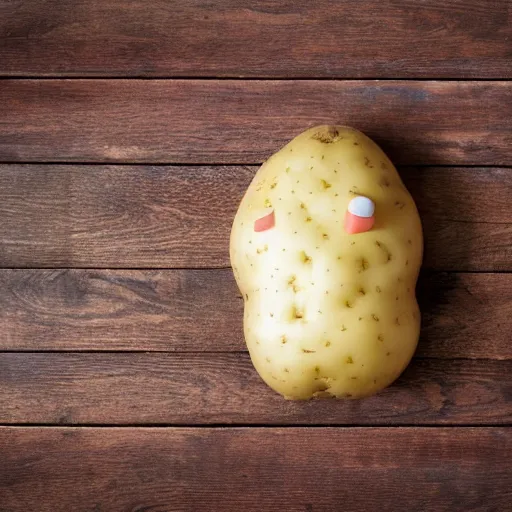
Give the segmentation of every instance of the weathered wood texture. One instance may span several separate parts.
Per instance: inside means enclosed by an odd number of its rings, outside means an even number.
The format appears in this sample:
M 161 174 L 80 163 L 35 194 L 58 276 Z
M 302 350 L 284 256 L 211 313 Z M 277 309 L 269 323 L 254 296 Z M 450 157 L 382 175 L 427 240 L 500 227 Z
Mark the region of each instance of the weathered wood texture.
M 384 512 L 427 510 L 433 512 L 483 512 L 508 510 L 512 499 L 512 430 L 499 428 L 429 428 L 263 429 L 124 429 L 1 428 L 0 445 L 3 457 L 0 467 L 1 511 L 12 512 L 32 511 L 36 502 L 38 512 L 129 512 L 193 512 L 205 510 L 214 512 L 269 511 L 311 512 L 316 511 L 339 512 L 341 503 L 344 511 L 378 510 Z
M 426 77 L 503 78 L 512 77 L 510 42 L 512 38 L 512 22 L 509 0 L 471 1 L 458 0 L 447 2 L 437 0 L 415 3 L 386 0 L 311 1 L 303 0 L 272 2 L 261 0 L 226 0 L 214 2 L 153 0 L 150 9 L 145 2 L 130 0 L 119 2 L 112 0 L 76 0 L 71 3 L 60 0 L 1 0 L 0 5 L 0 74 L 27 76 L 197 76 L 270 77 Z
M 109 350 L 222 352 L 245 350 L 242 329 L 242 301 L 229 268 L 218 270 L 146 270 L 0 270 L 0 350 Z M 421 275 L 418 292 L 423 321 L 418 356 L 438 358 L 481 358 L 512 359 L 510 336 L 512 329 L 512 274 L 464 274 L 450 273 Z
M 0 127 L 0 161 L 51 161 L 213 163 L 257 163 L 263 160 L 307 127 L 324 123 L 345 123 L 361 129 L 381 144 L 397 164 L 447 164 L 512 165 L 512 82 L 323 81 L 147 80 L 13 80 L 0 81 L 0 103 L 3 109 Z
M 97 267 L 106 268 L 161 267 L 224 267 L 229 265 L 229 234 L 236 209 L 257 167 L 206 167 L 42 165 L 0 165 L 0 265 L 6 267 Z M 423 223 L 426 241 L 425 268 L 440 270 L 512 270 L 512 211 L 509 204 L 512 193 L 512 168 L 401 168 L 400 172 L 418 205 Z
M 208 354 L 74 353 L 0 353 L 0 423 L 55 424 L 217 424 L 342 424 L 346 425 L 463 424 L 506 424 L 512 422 L 512 361 L 471 360 L 415 360 L 395 384 L 376 396 L 359 401 L 327 400 L 299 402 L 287 401 L 266 386 L 252 367 L 248 354 Z

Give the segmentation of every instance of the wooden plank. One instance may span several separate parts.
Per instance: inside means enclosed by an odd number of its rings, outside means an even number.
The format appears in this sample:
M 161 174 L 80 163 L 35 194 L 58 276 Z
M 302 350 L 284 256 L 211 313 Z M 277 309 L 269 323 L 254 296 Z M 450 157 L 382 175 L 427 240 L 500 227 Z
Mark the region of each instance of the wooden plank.
M 154 166 L 14 165 L 0 165 L 0 267 L 88 267 L 117 268 L 224 267 L 229 265 L 228 244 L 232 220 L 245 190 L 256 171 L 256 167 L 214 166 L 186 167 Z M 512 214 L 509 203 L 512 192 L 512 170 L 501 168 L 402 168 L 400 172 L 417 203 L 422 217 L 426 242 L 425 268 L 438 270 L 479 271 L 512 270 Z
M 422 326 L 418 355 L 436 357 L 491 358 L 503 359 L 512 357 L 512 347 L 510 343 L 510 335 L 512 331 L 512 274 L 458 274 L 449 273 L 438 275 L 423 275 L 420 279 L 417 293 L 422 314 Z
M 212 354 L 74 353 L 0 353 L 0 423 L 47 424 L 173 424 L 180 425 L 217 424 L 332 424 L 355 425 L 461 424 L 506 424 L 512 422 L 512 361 L 475 360 L 415 360 L 395 384 L 380 394 L 362 401 L 343 401 L 321 400 L 306 402 L 287 401 L 266 386 L 253 368 L 247 354 Z
M 13 80 L 0 81 L 0 103 L 3 107 L 0 129 L 0 161 L 65 161 L 166 163 L 260 163 L 296 135 L 311 126 L 324 123 L 344 123 L 363 130 L 380 143 L 397 164 L 441 164 L 512 165 L 510 134 L 512 127 L 512 82 L 325 81 L 153 80 Z
M 249 429 L 188 429 L 6 428 L 0 428 L 0 441 L 3 457 L 0 472 L 1 511 L 26 512 L 36 503 L 38 512 L 97 512 L 118 511 L 192 512 L 203 510 L 224 512 L 253 511 L 338 512 L 342 503 L 344 511 L 378 510 L 384 512 L 403 510 L 428 510 L 433 512 L 508 511 L 512 498 L 512 430 L 503 428 L 439 428 Z
M 224 352 L 245 350 L 242 328 L 243 305 L 230 269 L 204 271 L 182 270 L 165 271 L 147 270 L 0 270 L 0 350 L 100 350 Z M 421 338 L 418 351 L 418 357 L 512 359 L 511 333 L 512 274 L 427 274 L 421 277 L 418 292 L 423 321 Z
M 62 1 L 39 1 L 5 0 L 0 3 L 0 73 L 6 75 L 35 76 L 138 76 L 353 77 L 423 77 L 512 78 L 509 43 L 512 35 L 509 1 L 450 1 L 433 0 L 412 5 L 405 1 L 352 0 L 335 3 L 329 0 L 281 2 L 226 0 L 219 2 L 172 2 L 153 0 L 150 10 L 145 3 L 133 0 L 120 3 L 113 0 L 74 1 L 72 6 Z

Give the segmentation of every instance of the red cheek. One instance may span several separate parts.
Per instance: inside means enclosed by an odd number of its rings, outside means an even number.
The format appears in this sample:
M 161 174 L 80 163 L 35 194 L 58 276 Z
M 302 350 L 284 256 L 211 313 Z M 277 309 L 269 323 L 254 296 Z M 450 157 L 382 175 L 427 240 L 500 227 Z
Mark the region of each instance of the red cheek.
M 345 231 L 349 234 L 355 234 L 364 232 L 368 231 L 374 226 L 375 216 L 367 217 L 360 217 L 351 213 L 347 210 L 345 218 Z
M 261 218 L 256 220 L 254 224 L 254 231 L 257 232 L 262 232 L 270 229 L 274 227 L 275 225 L 275 218 L 274 211 L 272 211 L 272 212 L 265 216 Z

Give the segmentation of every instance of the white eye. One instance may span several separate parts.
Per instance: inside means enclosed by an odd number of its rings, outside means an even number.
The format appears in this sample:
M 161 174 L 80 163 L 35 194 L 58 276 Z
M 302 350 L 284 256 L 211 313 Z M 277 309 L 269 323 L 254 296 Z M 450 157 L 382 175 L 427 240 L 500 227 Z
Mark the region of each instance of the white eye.
M 375 209 L 374 202 L 370 199 L 366 197 L 362 196 L 357 196 L 350 201 L 348 207 L 348 211 L 352 214 L 361 217 L 372 217 L 374 213 Z

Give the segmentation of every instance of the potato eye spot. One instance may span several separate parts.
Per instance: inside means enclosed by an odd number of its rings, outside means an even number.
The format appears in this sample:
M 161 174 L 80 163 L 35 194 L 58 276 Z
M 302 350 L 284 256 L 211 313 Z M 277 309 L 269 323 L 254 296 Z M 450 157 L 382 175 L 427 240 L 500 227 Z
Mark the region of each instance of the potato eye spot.
M 360 295 L 364 295 L 362 296 L 366 295 L 366 293 L 364 289 L 364 288 L 361 287 L 358 291 Z
M 365 157 L 365 166 L 370 167 L 368 168 L 372 168 L 374 167 L 371 163 L 371 162 L 368 157 Z
M 332 185 L 325 180 L 323 178 L 321 181 L 323 189 L 326 190 L 330 188 L 331 188 Z
M 325 343 L 325 347 L 327 347 L 331 346 L 331 342 L 330 341 L 326 341 Z
M 383 342 L 384 340 L 383 336 L 379 334 L 377 338 L 379 340 L 377 341 Z
M 345 362 L 348 364 L 353 364 L 353 358 L 350 356 L 347 357 Z
M 281 344 L 283 344 L 283 345 L 287 343 L 287 338 L 284 334 L 282 337 L 281 335 Z
M 302 319 L 304 317 L 304 313 L 303 311 L 298 309 L 294 306 L 292 308 L 292 318 L 298 319 Z
M 343 332 L 347 330 L 346 326 L 342 324 L 341 328 L 339 329 Z
M 350 308 L 354 307 L 353 306 L 350 301 L 346 300 L 344 304 L 346 306 L 344 307 Z
M 373 314 L 371 315 L 373 319 L 373 320 L 378 322 L 379 321 L 379 317 L 377 315 Z
M 308 223 L 312 221 L 312 218 L 309 216 L 308 215 L 305 219 L 305 223 L 306 222 Z
M 314 353 L 317 351 L 306 349 L 303 348 L 302 351 L 304 353 Z
M 264 202 L 264 206 L 267 208 L 271 208 L 272 206 L 270 199 L 266 198 Z
M 302 262 L 306 264 L 312 263 L 310 262 L 312 261 L 311 257 L 306 254 L 305 251 L 301 251 L 300 256 Z
M 380 181 L 379 183 L 382 187 L 386 187 L 386 188 L 390 187 L 391 184 L 389 180 L 386 176 L 383 176 Z
M 317 140 L 323 143 L 328 144 L 335 142 L 343 138 L 340 134 L 336 127 L 332 126 L 328 126 L 327 128 L 323 128 L 319 130 L 319 131 L 312 135 L 311 139 Z
M 306 209 L 306 205 L 303 203 L 301 203 L 300 206 L 301 209 Z
M 328 240 L 329 238 L 328 234 L 325 234 L 325 232 L 322 236 L 323 239 Z
M 376 286 L 376 291 L 377 293 L 381 293 L 381 288 L 378 286 Z
M 360 263 L 359 261 L 360 268 L 360 272 L 366 271 L 369 267 L 369 262 L 365 258 L 361 258 Z
M 377 247 L 378 247 L 384 251 L 387 257 L 387 262 L 391 261 L 392 257 L 391 253 L 389 251 L 383 243 L 379 241 L 376 241 L 375 243 Z
M 284 368 L 284 372 L 287 373 L 289 373 L 289 369 L 288 368 Z

